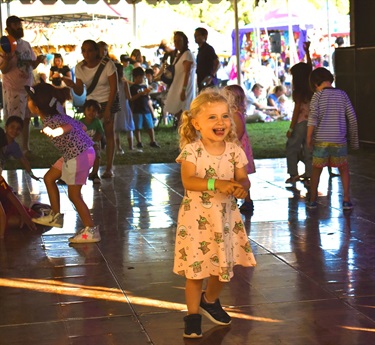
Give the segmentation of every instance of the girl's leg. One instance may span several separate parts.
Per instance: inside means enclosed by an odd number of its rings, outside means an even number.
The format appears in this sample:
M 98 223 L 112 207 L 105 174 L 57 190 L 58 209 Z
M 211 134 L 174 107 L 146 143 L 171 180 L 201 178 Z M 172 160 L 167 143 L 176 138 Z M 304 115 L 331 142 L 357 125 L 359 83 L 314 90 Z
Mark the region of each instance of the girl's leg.
M 80 217 L 84 227 L 93 227 L 94 225 L 90 212 L 82 197 L 81 191 L 82 185 L 68 185 L 68 194 L 69 198 L 72 202 L 76 208 L 77 212 Z
M 301 146 L 303 142 L 305 137 L 303 125 L 299 124 L 295 124 L 292 135 L 288 138 L 286 148 L 287 168 L 288 172 L 291 177 L 298 177 L 298 168 L 299 154 L 301 151 Z
M 120 133 L 116 131 L 114 135 L 115 135 L 115 146 L 117 151 L 121 151 L 122 150 L 120 138 Z
M 211 276 L 208 280 L 207 287 L 205 291 L 205 295 L 206 302 L 211 303 L 213 303 L 218 299 L 221 292 L 223 288 L 224 284 L 223 282 L 219 281 L 218 276 Z
M 61 172 L 60 170 L 53 167 L 51 167 L 44 177 L 44 181 L 46 186 L 50 202 L 52 211 L 54 212 L 54 214 L 60 213 L 60 202 L 59 191 L 56 182 L 61 176 Z
M 133 150 L 133 131 L 128 131 L 127 134 L 127 138 L 129 150 Z
M 185 290 L 186 306 L 187 304 L 188 315 L 193 314 L 199 314 L 199 307 L 201 299 L 203 280 L 197 280 L 187 279 L 186 281 Z
M 346 165 L 339 167 L 339 170 L 343 187 L 344 196 L 343 199 L 344 202 L 350 202 L 350 181 L 349 168 L 347 163 Z
M 317 191 L 319 183 L 320 177 L 322 170 L 322 168 L 318 167 L 313 167 L 312 170 L 311 180 L 310 189 L 310 202 L 316 202 L 317 196 Z
M 104 125 L 105 134 L 106 140 L 106 170 L 108 173 L 112 172 L 113 164 L 115 149 L 115 142 L 114 125 L 114 121 L 112 118 L 109 122 L 105 122 Z
M 220 303 L 219 298 L 221 292 L 224 285 L 224 283 L 219 281 L 218 276 L 209 276 L 207 287 L 204 294 L 202 294 L 200 305 L 200 313 L 205 316 L 211 321 L 217 324 L 222 325 L 229 325 L 231 322 L 231 317 L 225 312 Z

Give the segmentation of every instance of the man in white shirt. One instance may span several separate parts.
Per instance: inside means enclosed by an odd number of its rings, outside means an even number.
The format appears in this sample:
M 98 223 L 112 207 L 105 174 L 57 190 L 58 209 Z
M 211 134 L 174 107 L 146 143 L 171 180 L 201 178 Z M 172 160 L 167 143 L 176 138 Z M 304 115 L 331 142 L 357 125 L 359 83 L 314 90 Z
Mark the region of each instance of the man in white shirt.
M 29 127 L 31 114 L 27 105 L 27 94 L 24 85 L 32 86 L 34 81 L 32 70 L 37 67 L 44 57 L 43 55 L 36 57 L 29 43 L 21 38 L 24 36 L 21 17 L 11 16 L 6 19 L 6 32 L 16 40 L 17 47 L 15 51 L 7 53 L 4 52 L 0 54 L 0 69 L 3 75 L 4 103 L 4 120 L 13 115 L 20 117 L 24 121 L 22 137 L 22 148 L 24 152 L 29 151 Z
M 246 118 L 246 122 L 250 123 L 261 122 L 271 122 L 273 121 L 272 117 L 267 113 L 271 111 L 274 113 L 278 113 L 276 107 L 268 106 L 264 105 L 259 102 L 259 98 L 261 95 L 263 90 L 263 86 L 258 83 L 255 83 L 250 92 L 247 93 L 247 102 L 248 102 Z

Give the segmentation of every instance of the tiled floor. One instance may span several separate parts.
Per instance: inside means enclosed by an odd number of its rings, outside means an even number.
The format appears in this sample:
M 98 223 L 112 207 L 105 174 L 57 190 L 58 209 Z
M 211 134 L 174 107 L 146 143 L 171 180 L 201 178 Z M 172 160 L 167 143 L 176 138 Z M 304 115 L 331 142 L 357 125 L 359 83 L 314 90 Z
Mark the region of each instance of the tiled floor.
M 354 210 L 346 214 L 341 209 L 342 196 L 339 178 L 329 179 L 327 171 L 322 174 L 318 210 L 310 211 L 305 208 L 306 191 L 301 183 L 294 189 L 285 189 L 286 168 L 284 159 L 262 160 L 256 162 L 257 173 L 251 176 L 255 214 L 244 219 L 258 263 L 255 269 L 237 267 L 234 280 L 224 288 L 221 300 L 234 318 L 231 327 L 216 327 L 205 318 L 203 325 L 204 337 L 200 340 L 186 340 L 182 338 L 184 309 L 184 280 L 172 273 L 175 226 L 182 191 L 178 164 L 163 164 L 116 167 L 114 180 L 105 180 L 100 187 L 89 184 L 83 188 L 85 199 L 101 229 L 102 240 L 99 244 L 69 246 L 67 239 L 80 225 L 64 187 L 60 186 L 65 222 L 63 229 L 41 229 L 36 233 L 21 230 L 8 233 L 0 248 L 0 345 L 105 345 L 109 344 L 146 345 L 204 344 L 209 345 L 279 344 L 298 345 L 322 344 L 329 345 L 375 345 L 375 150 L 370 148 L 350 156 Z M 21 171 L 5 171 L 4 176 L 27 205 L 34 200 L 49 202 L 43 182 L 34 182 Z M 39 170 L 35 175 L 42 175 L 45 170 Z

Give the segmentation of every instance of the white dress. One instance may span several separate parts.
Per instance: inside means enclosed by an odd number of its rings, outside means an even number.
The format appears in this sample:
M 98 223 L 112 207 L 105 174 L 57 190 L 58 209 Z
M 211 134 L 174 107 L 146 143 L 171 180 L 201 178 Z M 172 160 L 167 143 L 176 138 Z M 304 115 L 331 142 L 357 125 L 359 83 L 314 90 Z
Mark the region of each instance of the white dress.
M 186 50 L 181 56 L 175 65 L 175 71 L 173 81 L 168 91 L 167 97 L 166 99 L 164 108 L 168 113 L 175 114 L 182 110 L 189 110 L 191 102 L 195 98 L 196 94 L 196 85 L 195 81 L 196 67 L 196 63 L 194 55 L 192 54 L 190 50 Z M 180 95 L 183 87 L 184 79 L 185 74 L 183 64 L 184 61 L 188 61 L 192 62 L 189 79 L 186 90 L 186 97 L 185 101 L 180 101 Z
M 233 266 L 240 265 L 247 267 L 256 265 L 256 263 L 235 197 L 216 191 L 192 191 L 186 190 L 179 211 L 176 235 L 174 263 L 174 273 L 190 279 L 203 279 L 213 275 L 218 277 L 220 281 L 229 282 L 233 274 Z M 200 140 L 193 143 L 186 145 L 176 161 L 180 163 L 185 160 L 192 163 L 196 166 L 196 176 L 207 179 L 212 178 L 227 180 L 234 178 L 234 172 L 236 167 L 240 168 L 246 165 L 247 161 L 244 151 L 236 144 L 227 142 L 225 151 L 222 155 L 214 156 L 208 153 Z

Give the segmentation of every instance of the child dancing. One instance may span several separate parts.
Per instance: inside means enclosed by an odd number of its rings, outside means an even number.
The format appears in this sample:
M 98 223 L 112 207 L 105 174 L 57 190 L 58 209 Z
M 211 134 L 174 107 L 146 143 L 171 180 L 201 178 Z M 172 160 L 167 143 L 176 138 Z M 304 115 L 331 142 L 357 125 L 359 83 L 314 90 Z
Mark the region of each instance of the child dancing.
M 35 223 L 53 227 L 63 227 L 63 214 L 60 213 L 60 198 L 58 188 L 55 182 L 60 178 L 65 181 L 68 186 L 68 194 L 69 198 L 74 205 L 82 221 L 84 228 L 74 236 L 68 239 L 70 243 L 87 243 L 100 241 L 99 227 L 94 225 L 90 212 L 82 197 L 81 193 L 82 185 L 86 183 L 87 178 L 95 160 L 95 152 L 92 141 L 86 133 L 84 129 L 84 125 L 65 114 L 58 112 L 57 106 L 64 103 L 70 96 L 70 88 L 56 88 L 49 84 L 39 84 L 33 87 L 25 87 L 29 95 L 28 106 L 31 112 L 40 116 L 43 122 L 43 132 L 50 137 L 52 142 L 55 146 L 63 155 L 49 170 L 44 177 L 52 210 L 46 215 L 42 217 L 33 219 Z
M 239 145 L 230 112 L 231 108 L 224 93 L 211 89 L 206 89 L 191 104 L 190 111 L 183 111 L 181 125 L 179 129 L 181 152 L 176 161 L 181 164 L 181 177 L 185 192 L 179 212 L 175 246 L 174 273 L 186 277 L 186 292 L 187 316 L 184 317 L 185 329 L 183 336 L 187 338 L 202 338 L 201 313 L 218 325 L 229 325 L 232 319 L 221 307 L 219 296 L 225 282 L 229 282 L 233 274 L 234 265 L 255 266 L 256 262 L 236 202 L 236 198 L 245 198 L 251 185 L 246 170 L 247 160 L 245 154 Z M 203 282 L 208 279 L 206 289 L 202 292 Z

